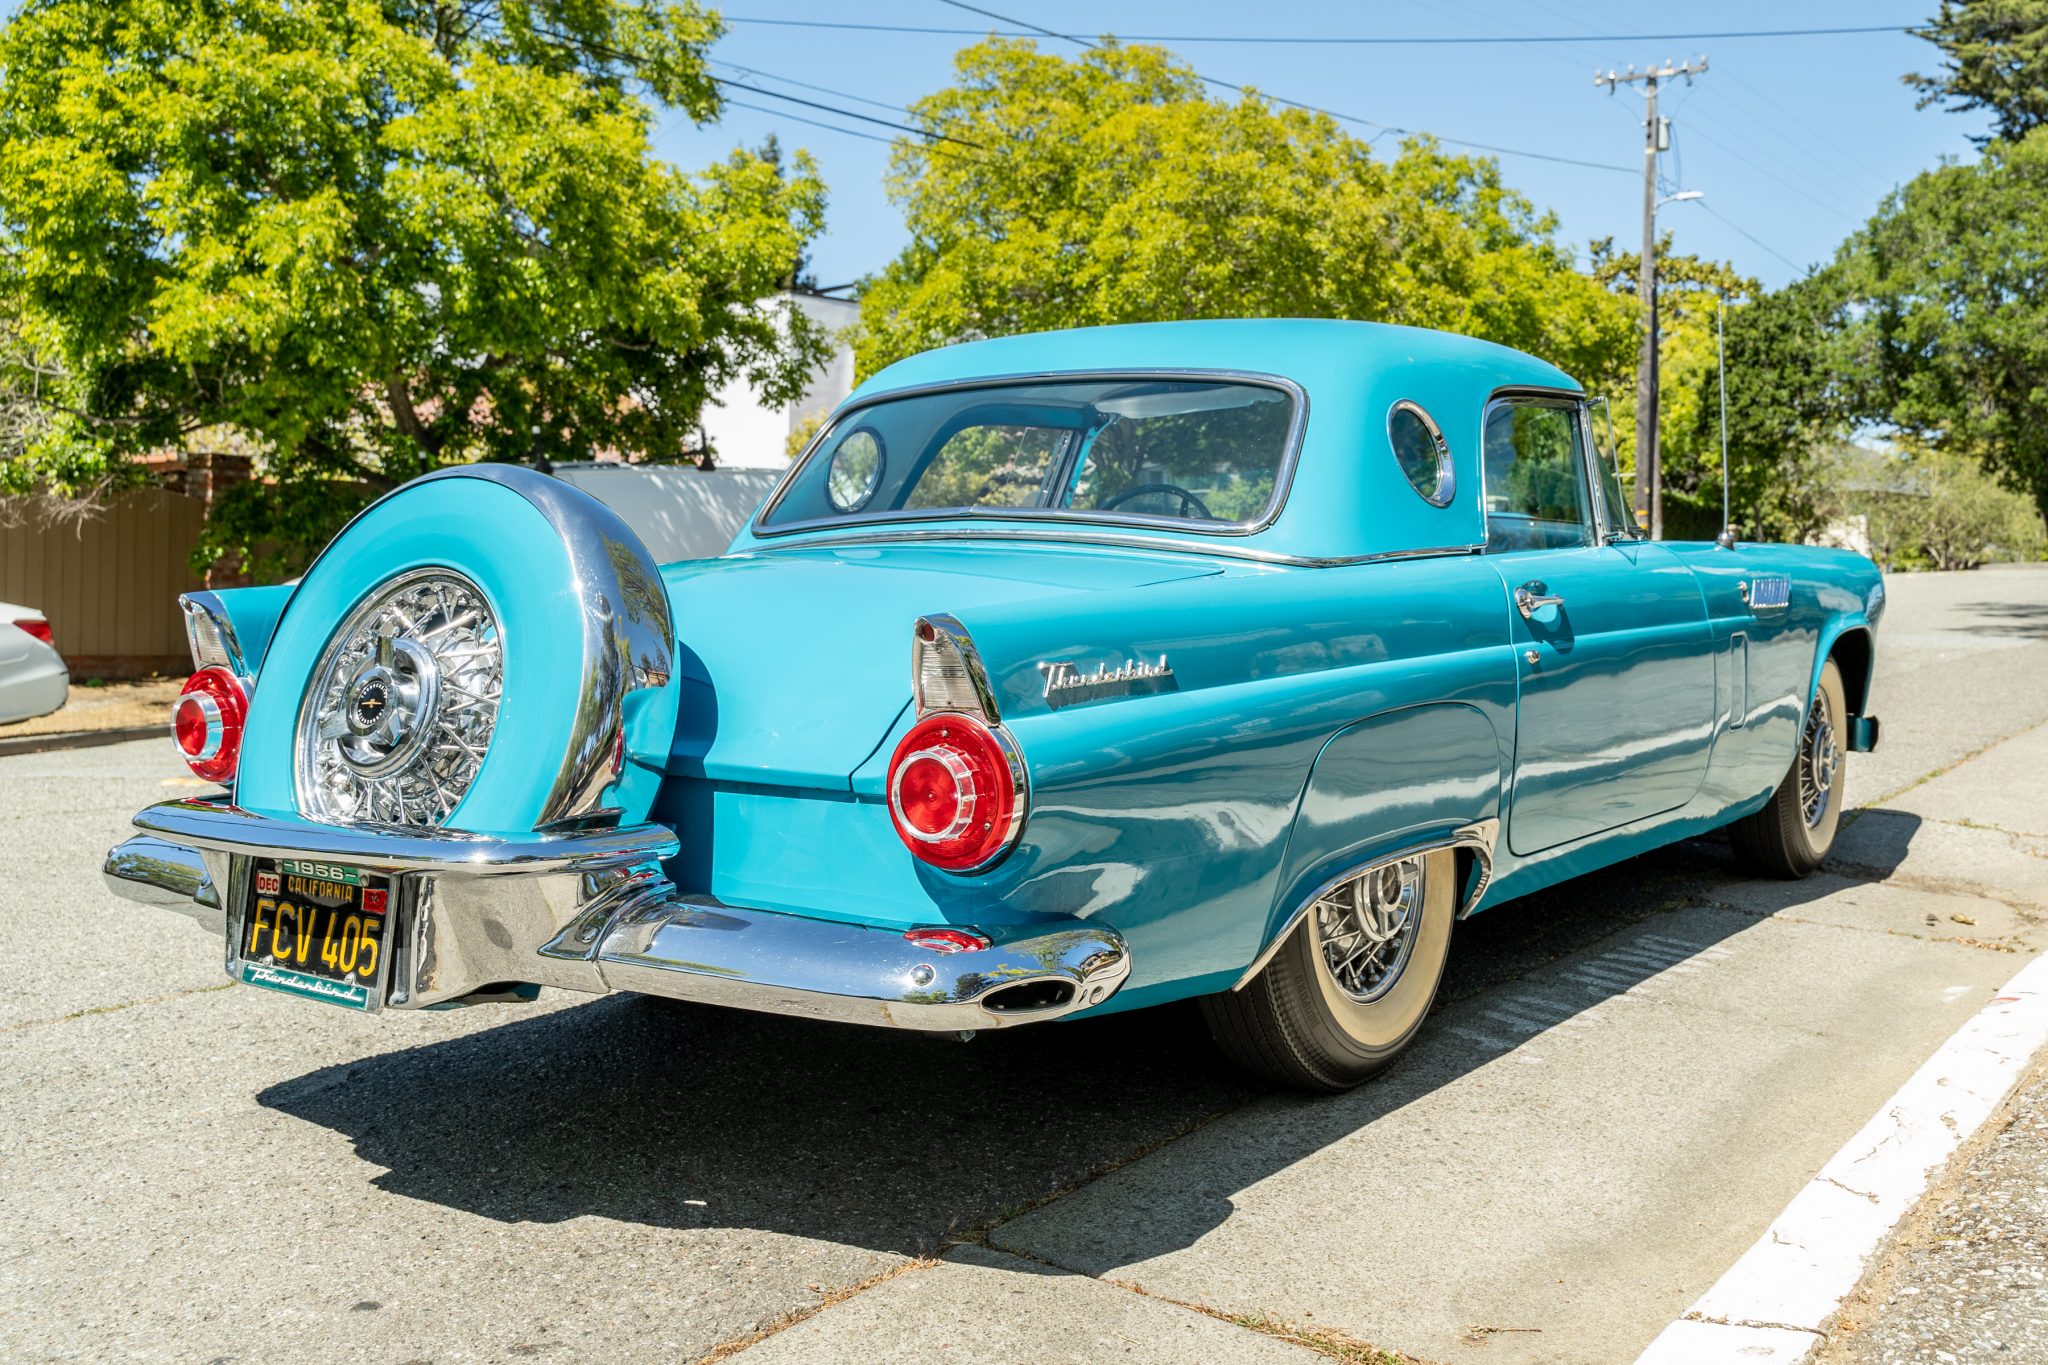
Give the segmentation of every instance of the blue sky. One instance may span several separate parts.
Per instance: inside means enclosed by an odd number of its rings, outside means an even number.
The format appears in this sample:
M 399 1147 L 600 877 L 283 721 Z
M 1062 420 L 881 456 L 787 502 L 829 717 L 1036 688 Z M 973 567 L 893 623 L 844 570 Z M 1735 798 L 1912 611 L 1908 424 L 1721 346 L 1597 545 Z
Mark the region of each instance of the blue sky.
M 1568 37 L 1572 42 L 1405 46 L 1167 42 L 1202 73 L 1366 120 L 1622 168 L 1605 170 L 1502 155 L 1505 180 L 1560 217 L 1562 237 L 1576 246 L 1610 234 L 1625 248 L 1640 241 L 1641 97 L 1595 89 L 1594 69 L 1707 55 L 1707 74 L 1666 88 L 1662 112 L 1674 118 L 1674 150 L 1662 160 L 1665 179 L 1708 198 L 1666 207 L 1659 218 L 1679 249 L 1726 260 L 1775 287 L 1825 259 L 1891 188 L 1947 157 L 1972 159 L 1985 117 L 1916 109 L 1900 74 L 1936 66 L 1936 49 L 1903 33 L 1604 42 L 1603 36 L 1918 24 L 1935 8 L 1934 0 L 1818 0 L 1811 3 L 1623 4 L 1613 0 L 1407 0 L 1396 3 L 1250 5 L 1202 0 L 988 0 L 983 7 L 1067 33 L 1136 35 Z M 949 83 L 951 54 L 974 37 L 787 27 L 748 20 L 790 19 L 985 30 L 995 24 L 936 0 L 879 0 L 862 6 L 821 0 L 738 0 L 722 6 L 730 31 L 714 48 L 715 74 L 883 119 L 901 118 L 886 108 L 784 83 L 787 78 L 899 106 Z M 657 150 L 689 169 L 772 132 L 815 155 L 832 194 L 826 232 L 813 254 L 821 284 L 841 284 L 878 269 L 901 247 L 905 230 L 882 188 L 886 145 L 800 123 L 802 117 L 888 138 L 890 130 L 736 90 L 730 97 L 784 113 L 729 107 L 720 123 L 699 129 L 672 114 L 658 128 Z M 1072 45 L 1045 38 L 1046 50 L 1074 52 Z

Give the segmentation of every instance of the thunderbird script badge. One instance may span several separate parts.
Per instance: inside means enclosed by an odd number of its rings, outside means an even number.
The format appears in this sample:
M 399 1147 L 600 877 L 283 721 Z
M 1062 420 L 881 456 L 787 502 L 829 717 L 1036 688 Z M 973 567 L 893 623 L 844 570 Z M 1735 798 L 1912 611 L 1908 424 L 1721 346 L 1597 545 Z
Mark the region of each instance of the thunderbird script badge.
M 1176 690 L 1177 682 L 1166 657 L 1163 653 L 1154 664 L 1135 659 L 1115 669 L 1099 663 L 1093 672 L 1081 672 L 1072 661 L 1041 661 L 1037 666 L 1046 679 L 1044 696 L 1051 708 L 1107 698 L 1154 694 Z

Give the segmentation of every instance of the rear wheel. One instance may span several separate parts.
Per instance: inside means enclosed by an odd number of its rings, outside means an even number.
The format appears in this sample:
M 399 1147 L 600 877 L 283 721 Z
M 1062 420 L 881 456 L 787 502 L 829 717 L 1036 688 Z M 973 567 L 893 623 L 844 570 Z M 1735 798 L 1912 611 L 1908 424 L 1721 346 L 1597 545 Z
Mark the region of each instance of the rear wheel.
M 1339 885 L 1316 902 L 1260 974 L 1240 990 L 1204 998 L 1200 1003 L 1212 1034 L 1226 1055 L 1245 1069 L 1290 1086 L 1332 1092 L 1349 1089 L 1387 1067 L 1415 1038 L 1434 998 L 1447 955 L 1454 910 L 1456 857 L 1447 850 L 1381 865 Z
M 1799 750 L 1790 769 L 1764 808 L 1727 826 L 1731 844 L 1739 863 L 1752 874 L 1784 879 L 1801 879 L 1816 870 L 1829 852 L 1838 829 L 1844 796 L 1844 756 L 1842 738 L 1846 721 L 1845 695 L 1840 671 L 1832 658 L 1824 666 L 1802 730 Z

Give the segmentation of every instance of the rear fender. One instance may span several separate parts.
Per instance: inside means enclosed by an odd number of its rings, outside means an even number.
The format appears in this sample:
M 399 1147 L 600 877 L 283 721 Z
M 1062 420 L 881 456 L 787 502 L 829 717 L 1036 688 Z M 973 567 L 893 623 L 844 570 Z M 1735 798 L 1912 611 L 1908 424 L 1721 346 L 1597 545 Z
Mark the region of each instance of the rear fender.
M 1410 707 L 1362 720 L 1333 736 L 1318 755 L 1291 831 L 1285 864 L 1254 968 L 1262 964 L 1315 897 L 1350 874 L 1388 858 L 1430 847 L 1460 849 L 1458 903 L 1461 916 L 1476 901 L 1490 873 L 1502 791 L 1501 743 L 1492 723 L 1475 706 L 1436 704 Z

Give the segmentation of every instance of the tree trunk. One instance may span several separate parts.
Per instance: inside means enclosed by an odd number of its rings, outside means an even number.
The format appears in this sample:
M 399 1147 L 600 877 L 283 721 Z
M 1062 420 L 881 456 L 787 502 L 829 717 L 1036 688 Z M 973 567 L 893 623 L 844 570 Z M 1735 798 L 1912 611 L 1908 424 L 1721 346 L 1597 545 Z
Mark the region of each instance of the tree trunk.
M 385 394 L 396 424 L 403 433 L 430 456 L 438 458 L 442 443 L 433 436 L 418 415 L 411 398 L 408 386 L 402 377 L 394 373 L 385 379 Z

